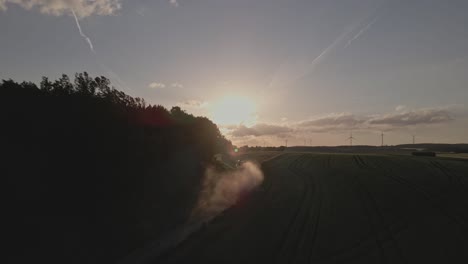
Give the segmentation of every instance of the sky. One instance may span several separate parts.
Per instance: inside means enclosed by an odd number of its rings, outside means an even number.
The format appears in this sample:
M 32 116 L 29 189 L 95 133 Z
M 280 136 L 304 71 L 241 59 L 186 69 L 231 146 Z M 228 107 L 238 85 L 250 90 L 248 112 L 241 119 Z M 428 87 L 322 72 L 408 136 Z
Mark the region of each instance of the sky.
M 136 97 L 143 97 L 147 102 L 168 107 L 179 106 L 192 114 L 207 116 L 217 123 L 224 135 L 238 145 L 257 145 L 266 146 L 287 145 L 346 145 L 352 132 L 356 144 L 380 145 L 383 132 L 385 145 L 411 143 L 414 135 L 418 143 L 468 143 L 468 137 L 468 15 L 468 1 L 462 0 L 254 0 L 0 0 L 0 79 L 40 82 L 41 77 L 57 78 L 63 73 L 73 76 L 77 72 L 87 71 L 93 76 L 103 75 L 109 77 L 116 88 Z

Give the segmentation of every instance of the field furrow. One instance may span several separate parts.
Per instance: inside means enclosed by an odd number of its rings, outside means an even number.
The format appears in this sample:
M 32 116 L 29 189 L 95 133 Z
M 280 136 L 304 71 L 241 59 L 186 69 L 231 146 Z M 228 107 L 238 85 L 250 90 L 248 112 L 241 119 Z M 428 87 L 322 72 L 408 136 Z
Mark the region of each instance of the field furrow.
M 372 155 L 287 153 L 263 163 L 262 168 L 265 174 L 264 183 L 241 204 L 233 206 L 186 240 L 150 263 L 464 263 L 468 262 L 468 213 L 465 206 L 468 202 L 460 172 L 466 163 L 449 162 L 392 155 Z

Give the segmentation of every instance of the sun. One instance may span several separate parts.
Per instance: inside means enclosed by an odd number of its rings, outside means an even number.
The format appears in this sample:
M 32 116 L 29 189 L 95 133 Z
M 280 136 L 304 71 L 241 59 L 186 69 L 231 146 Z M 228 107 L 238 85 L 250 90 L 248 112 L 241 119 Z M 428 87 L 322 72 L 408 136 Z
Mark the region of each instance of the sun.
M 226 96 L 217 101 L 211 105 L 210 110 L 210 115 L 214 122 L 220 125 L 238 125 L 242 124 L 250 126 L 255 124 L 256 118 L 256 105 L 253 100 L 248 99 L 250 98 L 239 96 Z

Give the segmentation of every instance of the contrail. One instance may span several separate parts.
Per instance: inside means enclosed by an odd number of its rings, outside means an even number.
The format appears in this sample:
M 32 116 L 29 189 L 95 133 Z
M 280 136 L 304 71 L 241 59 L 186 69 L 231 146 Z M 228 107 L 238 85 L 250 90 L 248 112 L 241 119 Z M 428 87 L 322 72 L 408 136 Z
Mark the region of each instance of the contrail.
M 371 27 L 378 19 L 378 17 L 376 17 L 372 20 L 365 26 L 354 36 L 348 41 L 344 48 L 347 48 L 353 41 L 357 39 L 364 33 L 371 28 Z
M 114 83 L 122 90 L 133 91 L 133 89 L 130 89 L 122 80 L 119 76 L 118 74 L 117 74 L 108 67 L 103 64 L 104 63 L 99 63 L 102 68 L 110 75 L 110 78 L 112 78 Z M 90 38 L 83 33 L 79 20 L 73 8 L 71 11 L 74 17 L 79 33 L 87 42 L 89 46 L 92 53 L 96 54 L 94 47 Z
M 293 83 L 307 75 L 312 73 L 316 68 L 328 55 L 332 51 L 341 43 L 342 43 L 347 36 L 357 28 L 355 26 L 346 28 L 338 37 L 325 48 L 321 51 L 319 55 L 312 59 L 295 65 L 289 65 L 285 64 L 281 65 L 276 72 L 269 83 L 268 87 L 272 87 L 275 85 L 288 85 Z M 292 70 L 290 67 L 287 66 L 292 66 Z
M 76 14 L 72 8 L 71 11 L 75 19 L 77 27 L 79 31 L 79 34 L 86 40 L 89 45 L 90 48 L 93 53 L 96 53 L 94 49 L 93 45 L 89 37 L 88 37 L 84 34 L 82 30 L 78 19 L 76 15 Z
M 108 67 L 101 63 L 100 62 L 100 66 L 109 74 L 111 78 L 113 78 L 114 83 L 122 90 L 133 91 L 133 90 L 128 87 L 121 79 L 117 74 Z M 73 9 L 71 9 L 71 11 L 75 19 L 76 24 L 79 31 L 79 34 L 86 40 L 89 45 L 91 51 L 95 54 L 96 54 L 94 47 L 89 37 L 88 37 L 84 34 L 82 30 L 77 16 Z
M 113 71 L 108 67 L 101 63 L 100 64 L 101 68 L 103 68 L 109 75 L 115 85 L 121 90 L 125 90 L 128 92 L 134 92 L 134 90 L 129 87 L 120 77 L 118 74 Z
M 350 32 L 353 31 L 354 27 L 350 27 L 346 30 L 338 37 L 326 48 L 315 58 L 310 62 L 309 67 L 309 73 L 313 72 L 313 71 L 315 68 L 331 50 L 335 49 L 336 46 L 342 42 L 347 35 L 349 35 Z
M 327 57 L 329 53 L 338 48 L 341 43 L 345 42 L 344 49 L 350 45 L 353 41 L 357 39 L 368 30 L 372 27 L 372 26 L 379 18 L 379 14 L 387 0 L 382 0 L 375 9 L 371 12 L 371 16 L 368 16 L 352 26 L 345 28 L 344 32 L 340 35 L 316 57 L 308 62 L 297 64 L 295 68 L 294 65 L 289 65 L 285 63 L 281 64 L 276 70 L 267 85 L 270 88 L 276 85 L 282 86 L 289 85 L 309 74 L 313 73 L 319 64 Z M 346 42 L 345 41 L 349 36 L 349 35 L 357 30 L 359 25 L 361 25 L 373 17 L 375 17 L 362 28 L 352 37 Z

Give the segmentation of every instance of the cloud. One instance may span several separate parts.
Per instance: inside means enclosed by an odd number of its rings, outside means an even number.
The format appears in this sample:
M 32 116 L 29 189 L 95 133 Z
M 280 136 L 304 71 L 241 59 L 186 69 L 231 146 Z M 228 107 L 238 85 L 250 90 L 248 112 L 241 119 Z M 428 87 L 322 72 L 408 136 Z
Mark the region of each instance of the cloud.
M 122 7 L 121 0 L 92 0 L 94 1 L 86 0 L 0 0 L 0 10 L 6 11 L 9 4 L 16 4 L 27 10 L 37 9 L 43 14 L 59 16 L 64 15 L 73 15 L 73 11 L 78 18 L 83 18 L 92 15 L 112 15 Z
M 257 124 L 251 127 L 247 127 L 243 125 L 239 125 L 239 126 L 232 128 L 231 126 L 231 131 L 228 133 L 234 137 L 256 136 L 275 135 L 279 135 L 294 131 L 292 130 L 294 129 L 284 126 L 275 125 L 269 124 Z
M 163 83 L 157 82 L 153 82 L 148 85 L 151 88 L 164 88 L 168 86 L 175 88 L 181 88 L 185 87 L 180 83 L 176 82 L 169 84 L 171 85 L 167 84 L 167 85 Z
M 206 106 L 208 104 L 205 102 L 200 100 L 196 100 L 192 99 L 193 100 L 188 100 L 178 103 L 177 105 L 190 108 L 201 108 Z
M 365 115 L 361 116 L 346 112 L 342 113 L 333 113 L 305 120 L 283 122 L 279 124 L 270 123 L 270 124 L 263 123 L 248 127 L 244 125 L 225 127 L 228 136 L 237 139 L 262 137 L 266 136 L 280 138 L 297 136 L 302 137 L 311 133 L 349 132 L 354 130 L 365 131 L 385 131 L 401 129 L 409 127 L 426 126 L 451 122 L 454 118 L 453 107 L 429 108 L 410 110 L 406 107 L 399 107 L 397 112 L 396 110 L 389 113 L 383 114 Z
M 407 110 L 407 107 L 402 106 L 398 106 L 394 112 L 385 114 L 379 114 L 364 116 L 358 116 L 351 113 L 335 113 L 305 121 L 298 122 L 297 126 L 301 131 L 318 132 L 340 131 L 347 130 L 390 130 L 404 127 L 420 125 L 429 125 L 449 122 L 453 120 L 452 114 L 448 108 L 430 108 L 411 110 Z
M 175 88 L 181 88 L 185 87 L 181 84 L 177 82 L 173 83 L 170 85 Z
M 403 105 L 399 105 L 394 109 L 398 112 L 404 111 L 408 108 L 407 107 Z
M 153 89 L 160 88 L 164 88 L 167 86 L 163 83 L 153 82 L 149 84 L 148 87 L 151 88 L 155 88 Z
M 172 6 L 177 7 L 179 6 L 179 4 L 177 0 L 169 0 L 169 2 Z
M 433 108 L 429 108 L 427 109 L 422 109 L 388 114 L 371 118 L 368 122 L 371 125 L 387 126 L 394 127 L 398 127 L 420 125 L 436 124 L 441 123 L 445 123 L 453 120 L 449 111 L 445 109 Z
M 333 113 L 327 115 L 309 120 L 299 122 L 297 126 L 304 130 L 316 132 L 336 130 L 347 130 L 356 129 L 362 126 L 367 121 L 363 118 L 358 117 L 353 114 L 349 113 Z

